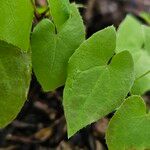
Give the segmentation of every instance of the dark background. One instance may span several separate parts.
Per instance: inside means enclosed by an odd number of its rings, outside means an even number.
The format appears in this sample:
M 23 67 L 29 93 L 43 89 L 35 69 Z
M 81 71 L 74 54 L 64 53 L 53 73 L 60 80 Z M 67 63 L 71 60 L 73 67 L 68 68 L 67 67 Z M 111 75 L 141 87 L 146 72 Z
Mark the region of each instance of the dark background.
M 0 150 L 108 150 L 105 141 L 105 132 L 110 118 L 112 117 L 113 113 L 110 114 L 104 118 L 83 129 L 70 139 L 67 139 L 66 126 L 62 103 L 62 97 L 63 87 L 60 88 L 53 92 L 45 93 L 42 90 L 33 73 L 29 92 L 28 99 L 25 103 L 21 111 L 15 120 L 9 125 L 5 128 L 0 130 Z M 138 15 L 143 11 L 150 12 L 150 0 L 76 0 L 76 3 L 81 4 L 80 11 L 84 21 L 86 27 L 87 37 L 91 36 L 95 32 L 103 28 L 113 24 L 117 27 L 122 20 L 126 14 L 130 13 L 135 15 L 139 19 L 144 22 Z M 41 14 L 35 13 L 35 17 L 33 25 L 37 24 L 42 18 L 46 17 L 46 11 Z M 150 94 L 149 92 L 142 96 L 146 101 L 148 108 L 150 105 Z M 39 7 L 45 7 L 46 3 L 45 0 L 37 0 L 35 4 Z

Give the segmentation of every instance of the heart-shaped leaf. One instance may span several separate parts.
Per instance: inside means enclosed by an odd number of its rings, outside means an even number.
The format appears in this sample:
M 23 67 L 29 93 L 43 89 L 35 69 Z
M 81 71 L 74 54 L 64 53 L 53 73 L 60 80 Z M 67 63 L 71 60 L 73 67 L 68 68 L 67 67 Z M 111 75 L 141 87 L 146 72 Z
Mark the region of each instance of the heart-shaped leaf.
M 32 47 L 32 56 L 33 68 L 36 76 L 45 91 L 54 90 L 58 87 L 64 84 L 66 79 L 68 61 L 73 52 L 78 48 L 80 44 L 84 41 L 85 37 L 83 22 L 79 13 L 75 5 L 69 5 L 70 7 L 70 11 L 71 11 L 69 19 L 66 21 L 61 29 L 57 34 L 55 31 L 55 27 L 53 23 L 50 20 L 46 19 L 43 20 L 36 26 L 32 35 L 31 45 Z
M 141 97 L 137 96 L 132 96 L 125 100 L 125 101 L 120 107 L 115 114 L 111 120 L 107 131 L 106 137 L 109 150 L 132 150 L 130 149 L 141 150 L 150 149 L 150 141 L 149 143 L 150 135 L 150 131 L 149 133 L 150 127 L 150 116 L 149 112 L 147 115 L 146 111 L 146 107 L 144 102 Z
M 9 0 L 4 0 L 0 1 L 0 12 L 2 12 L 0 16 L 0 71 L 0 123 L 0 127 L 3 127 L 15 118 L 22 106 L 27 96 L 30 81 L 31 71 L 31 55 L 29 50 L 29 46 L 30 32 L 32 23 L 33 11 L 32 5 L 30 0 L 13 1 Z
M 129 91 L 133 83 L 134 79 L 133 61 L 131 56 L 129 52 L 124 51 L 114 56 L 115 47 L 116 43 L 116 35 L 114 27 L 109 27 L 95 34 L 81 45 L 72 56 L 70 59 L 68 69 L 68 75 L 64 92 L 64 98 L 63 103 L 67 122 L 68 132 L 69 137 L 82 128 L 91 123 L 101 118 L 109 113 L 119 106 Z M 111 63 L 109 62 L 112 57 Z
M 143 26 L 133 17 L 129 15 L 125 18 L 125 19 L 121 24 L 118 30 L 117 35 L 117 44 L 116 51 L 119 52 L 123 50 L 128 50 L 132 55 L 134 60 L 135 68 L 135 82 L 132 89 L 132 93 L 135 94 L 142 94 L 148 90 L 150 90 L 150 84 L 146 83 L 150 80 L 150 75 L 146 75 L 150 73 L 150 48 L 149 44 L 150 36 L 149 38 L 150 29 L 149 27 Z M 144 49 L 142 48 L 143 46 L 144 44 Z

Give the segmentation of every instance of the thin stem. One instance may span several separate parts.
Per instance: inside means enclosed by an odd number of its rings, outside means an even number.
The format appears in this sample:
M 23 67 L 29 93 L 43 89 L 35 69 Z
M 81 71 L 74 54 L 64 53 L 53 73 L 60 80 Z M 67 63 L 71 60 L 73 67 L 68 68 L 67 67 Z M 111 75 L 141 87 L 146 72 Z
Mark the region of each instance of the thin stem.
M 150 70 L 148 71 L 147 72 L 136 79 L 134 80 L 136 81 L 145 76 L 149 73 L 150 73 Z

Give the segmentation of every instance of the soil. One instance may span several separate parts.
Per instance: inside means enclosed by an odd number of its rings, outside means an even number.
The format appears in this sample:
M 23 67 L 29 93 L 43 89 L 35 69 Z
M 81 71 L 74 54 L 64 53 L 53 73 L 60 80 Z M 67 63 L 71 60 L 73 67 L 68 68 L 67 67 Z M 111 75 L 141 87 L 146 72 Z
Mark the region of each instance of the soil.
M 13 122 L 5 128 L 0 130 L 0 150 L 108 150 L 105 141 L 105 133 L 108 123 L 110 119 L 114 114 L 112 113 L 98 121 L 88 126 L 80 131 L 70 139 L 68 141 L 67 136 L 66 123 L 63 110 L 62 102 L 63 86 L 53 92 L 44 93 L 41 88 L 33 73 L 32 79 L 29 92 L 28 99 L 25 103 L 21 111 Z M 91 36 L 95 32 L 103 28 L 113 24 L 117 27 L 121 21 L 127 13 L 131 13 L 139 18 L 139 13 L 142 11 L 149 11 L 150 5 L 149 0 L 125 0 L 76 0 L 77 3 L 82 3 L 84 7 L 80 7 L 80 11 L 83 17 L 86 28 L 87 33 L 87 37 Z M 150 91 L 143 96 L 146 102 L 148 107 L 150 106 Z M 38 5 L 45 4 L 45 0 L 40 0 L 40 2 L 38 1 Z M 44 15 L 41 16 L 44 17 Z

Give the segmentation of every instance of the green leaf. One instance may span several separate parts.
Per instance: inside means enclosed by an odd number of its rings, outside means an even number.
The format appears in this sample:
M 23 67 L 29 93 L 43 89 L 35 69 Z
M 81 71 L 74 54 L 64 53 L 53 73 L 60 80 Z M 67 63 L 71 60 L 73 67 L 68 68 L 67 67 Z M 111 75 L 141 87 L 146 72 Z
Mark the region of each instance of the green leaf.
M 141 95 L 147 91 L 149 91 L 150 89 L 150 73 L 147 74 L 143 76 L 143 77 L 136 80 L 135 81 L 133 86 L 131 92 L 138 95 L 141 94 Z
M 147 51 L 143 50 L 141 50 L 141 51 L 137 53 L 135 51 L 135 55 L 134 53 L 133 55 L 135 66 L 135 74 L 136 80 L 143 76 L 148 72 L 150 71 L 150 56 Z
M 7 41 L 7 42 L 20 48 L 21 50 L 26 51 L 29 49 L 29 37 L 31 30 L 32 21 L 33 17 L 33 10 L 31 2 L 31 0 L 1 0 L 0 3 L 0 13 L 1 11 L 0 20 L 0 40 Z
M 45 91 L 54 90 L 58 87 L 64 84 L 66 79 L 68 61 L 70 57 L 79 46 L 84 40 L 85 38 L 84 27 L 83 22 L 79 13 L 75 5 L 71 5 L 71 12 L 70 17 L 64 25 L 62 29 L 56 35 L 55 31 L 55 27 L 51 21 L 47 19 L 42 20 L 35 28 L 33 32 L 31 40 L 32 52 L 32 56 L 33 68 L 36 76 L 38 80 L 42 86 Z
M 21 52 L 20 49 L 17 48 L 5 42 L 1 41 L 0 42 L 0 90 L 0 127 L 4 127 L 6 125 L 15 118 L 18 113 L 23 105 L 25 100 L 27 97 L 28 90 L 30 81 L 31 71 L 31 57 L 30 52 L 26 53 L 25 52 Z
M 58 31 L 59 31 L 64 23 L 69 19 L 70 13 L 70 5 L 69 0 L 49 0 L 50 10 L 54 23 Z
M 142 17 L 150 26 L 150 13 L 146 12 L 142 12 L 140 13 L 140 17 Z
M 150 141 L 149 143 L 150 136 L 149 132 L 150 128 L 150 114 L 148 113 L 146 113 L 146 107 L 144 102 L 141 97 L 137 96 L 132 96 L 125 100 L 125 101 L 120 107 L 115 114 L 111 120 L 107 130 L 106 137 L 107 143 L 109 150 L 129 150 L 134 149 L 139 150 L 150 149 Z
M 135 69 L 139 75 L 140 76 L 136 79 L 131 92 L 135 94 L 143 94 L 147 91 L 150 90 L 150 27 L 146 26 L 143 26 L 144 36 L 144 50 L 141 51 L 141 55 L 139 52 L 139 56 L 137 61 L 136 62 L 135 67 L 136 67 Z
M 1 0 L 0 3 L 0 13 L 1 11 L 0 20 L 0 75 L 0 127 L 3 127 L 12 121 L 16 116 L 20 110 L 23 105 L 23 104 L 27 97 L 29 85 L 30 84 L 31 72 L 31 55 L 29 50 L 30 48 L 30 33 L 32 22 L 33 14 L 33 10 L 32 5 L 30 0 L 19 0 L 15 1 L 9 0 Z
M 134 60 L 135 68 L 135 81 L 133 87 L 131 91 L 134 94 L 142 94 L 146 92 L 148 90 L 150 90 L 150 86 L 147 82 L 150 80 L 148 77 L 150 76 L 147 76 L 145 77 L 150 70 L 150 44 L 149 46 L 150 40 L 150 28 L 145 26 L 143 28 L 142 26 L 135 18 L 129 15 L 125 18 L 125 19 L 121 24 L 118 30 L 117 35 L 117 46 L 116 51 L 119 52 L 123 50 L 128 50 L 132 55 Z M 143 46 L 144 44 L 144 48 L 143 50 Z M 142 83 L 143 81 L 143 85 Z
M 118 54 L 113 57 L 115 49 L 116 41 L 116 33 L 114 27 L 109 27 L 95 34 L 81 45 L 72 56 L 70 59 L 68 67 L 68 75 L 64 91 L 64 99 L 63 104 L 65 112 L 66 120 L 67 120 L 68 136 L 70 137 L 76 132 L 87 125 L 101 118 L 106 115 L 112 111 L 121 104 L 122 101 L 130 90 L 134 80 L 133 60 L 129 52 L 125 51 Z M 112 59 L 110 64 L 108 64 L 111 58 Z
M 150 27 L 148 26 L 143 26 L 144 36 L 144 48 L 149 54 L 150 56 Z
M 42 14 L 47 12 L 48 10 L 48 7 L 46 6 L 39 6 L 41 7 L 37 7 L 36 10 L 38 14 L 42 15 Z M 48 12 L 48 13 L 49 13 L 50 12 Z
M 132 16 L 131 15 L 127 15 L 127 16 L 120 25 L 118 30 L 117 33 L 117 38 L 116 51 L 119 52 L 124 51 L 122 50 L 127 50 L 134 54 L 136 52 L 140 50 L 143 44 L 143 33 L 141 24 Z

